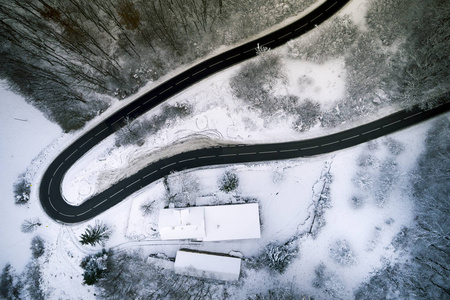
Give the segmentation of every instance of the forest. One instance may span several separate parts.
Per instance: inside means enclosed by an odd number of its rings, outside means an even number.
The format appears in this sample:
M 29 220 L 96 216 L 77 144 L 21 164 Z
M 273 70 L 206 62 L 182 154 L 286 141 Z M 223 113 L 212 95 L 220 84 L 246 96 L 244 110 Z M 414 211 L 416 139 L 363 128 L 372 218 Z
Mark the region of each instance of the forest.
M 263 0 L 242 1 L 232 0 L 175 0 L 171 1 L 157 0 L 146 1 L 138 0 L 95 0 L 91 1 L 75 0 L 14 0 L 0 2 L 0 78 L 7 80 L 9 87 L 38 108 L 51 120 L 60 125 L 64 131 L 78 130 L 88 121 L 105 110 L 111 102 L 111 97 L 121 99 L 133 94 L 148 82 L 156 80 L 166 73 L 205 55 L 221 46 L 235 43 L 304 10 L 316 0 L 295 1 Z

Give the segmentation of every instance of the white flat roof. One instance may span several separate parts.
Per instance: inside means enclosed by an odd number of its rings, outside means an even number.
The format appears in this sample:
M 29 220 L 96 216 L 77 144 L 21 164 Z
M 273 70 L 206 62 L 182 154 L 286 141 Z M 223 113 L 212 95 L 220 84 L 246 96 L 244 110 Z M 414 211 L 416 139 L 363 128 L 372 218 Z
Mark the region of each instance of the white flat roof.
M 177 253 L 174 267 L 175 273 L 185 275 L 206 278 L 230 281 L 231 280 L 238 280 L 239 278 L 241 263 L 241 259 L 233 257 L 202 253 L 179 250 Z
M 249 204 L 228 205 L 214 206 L 194 207 L 179 209 L 165 209 L 160 211 L 159 220 L 159 229 L 160 235 L 162 240 L 177 239 L 197 239 L 205 241 L 217 241 L 247 239 L 255 239 L 260 238 L 260 231 L 259 208 L 258 203 L 251 203 Z
M 217 241 L 228 240 L 251 239 L 255 239 L 260 238 L 260 231 L 259 208 L 257 203 L 253 203 L 249 204 L 230 205 L 214 206 L 205 207 L 205 226 L 206 234 L 202 241 Z
M 190 208 L 174 209 L 165 209 L 160 211 L 159 218 L 159 224 L 158 222 L 160 236 L 163 240 L 176 239 L 201 239 L 205 236 L 204 213 L 203 207 L 188 207 Z

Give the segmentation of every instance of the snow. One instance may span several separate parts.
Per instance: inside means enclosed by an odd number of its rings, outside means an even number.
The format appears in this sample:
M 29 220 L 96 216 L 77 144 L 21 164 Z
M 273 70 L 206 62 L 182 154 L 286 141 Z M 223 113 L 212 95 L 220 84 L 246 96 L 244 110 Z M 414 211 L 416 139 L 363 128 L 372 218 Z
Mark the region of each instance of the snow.
M 257 203 L 249 203 L 251 204 L 228 205 L 205 207 L 205 213 L 206 235 L 203 241 L 220 241 L 227 240 L 250 239 L 256 239 L 260 238 L 260 232 L 259 211 Z
M 159 232 L 162 240 L 181 239 L 196 239 L 205 241 L 218 241 L 248 239 L 256 239 L 260 238 L 259 208 L 257 203 L 252 203 L 248 204 L 211 206 L 168 209 L 160 210 L 159 219 Z
M 0 267 L 9 262 L 17 270 L 22 270 L 30 256 L 30 242 L 33 235 L 20 232 L 20 226 L 25 218 L 35 217 L 39 213 L 36 208 L 29 205 L 21 206 L 14 205 L 13 184 L 17 181 L 17 176 L 26 170 L 32 160 L 50 143 L 62 133 L 57 125 L 51 123 L 36 109 L 25 102 L 23 98 L 6 89 L 5 81 L 0 81 L 0 100 L 2 108 L 0 112 L 0 164 L 2 168 L 0 176 L 0 187 L 3 197 L 0 204 L 0 242 Z
M 287 86 L 288 90 L 286 94 L 296 95 L 303 99 L 309 99 L 320 104 L 322 110 L 326 110 L 331 109 L 334 102 L 341 99 L 345 96 L 345 83 L 346 73 L 344 67 L 344 62 L 341 60 L 336 60 L 328 61 L 323 64 L 318 64 L 310 62 L 297 60 L 286 58 L 283 67 L 284 71 L 288 74 L 289 82 Z M 311 85 L 300 84 L 301 80 L 311 82 Z
M 191 207 L 193 208 L 175 209 L 165 209 L 160 211 L 158 224 L 159 228 L 159 232 L 162 240 L 179 239 L 201 239 L 205 237 L 205 212 L 203 207 Z
M 68 140 L 68 136 L 62 133 L 60 128 L 46 119 L 40 111 L 25 102 L 22 97 L 7 90 L 5 82 L 0 81 L 0 99 L 2 106 L 0 113 L 0 163 L 2 170 L 0 177 L 0 189 L 4 195 L 0 205 L 0 268 L 9 262 L 19 275 L 31 258 L 30 244 L 33 237 L 38 235 L 45 240 L 45 254 L 38 259 L 41 270 L 41 284 L 47 299 L 96 299 L 93 295 L 95 288 L 82 286 L 82 271 L 79 264 L 85 253 L 79 250 L 73 241 L 73 236 L 69 235 L 70 228 L 59 224 L 50 219 L 43 211 L 37 198 L 37 189 L 39 185 L 39 177 L 53 157 Z M 31 198 L 28 204 L 21 206 L 15 205 L 12 187 L 18 175 L 26 170 L 26 178 L 32 183 L 31 192 Z M 30 218 L 38 218 L 42 224 L 32 234 L 21 232 L 20 227 L 23 220 Z
M 299 239 L 299 256 L 292 261 L 285 274 L 277 275 L 261 270 L 247 269 L 240 292 L 262 292 L 282 281 L 293 284 L 307 293 L 320 295 L 316 298 L 333 298 L 330 294 L 312 287 L 316 267 L 322 262 L 333 277 L 336 286 L 332 288 L 339 297 L 349 298 L 352 290 L 387 260 L 392 262 L 409 259 L 398 254 L 390 243 L 402 227 L 411 225 L 413 207 L 407 196 L 406 176 L 422 151 L 426 132 L 433 123 L 427 122 L 390 135 L 405 146 L 404 152 L 396 157 L 400 174 L 385 204 L 379 205 L 369 195 L 361 207 L 355 209 L 350 200 L 355 193 L 365 193 L 356 187 L 353 181 L 358 169 L 356 162 L 357 157 L 368 150 L 367 143 L 326 155 L 282 161 L 196 169 L 191 172 L 198 177 L 202 195 L 198 200 L 199 204 L 220 205 L 234 200 L 235 195 L 256 199 L 260 208 L 261 239 L 191 244 L 183 241 L 171 243 L 158 240 L 158 214 L 164 207 L 164 187 L 161 180 L 147 186 L 96 218 L 85 223 L 68 226 L 59 224 L 48 218 L 42 210 L 37 199 L 38 178 L 62 148 L 106 117 L 157 84 L 187 68 L 185 66 L 146 86 L 137 94 L 121 102 L 116 101 L 106 113 L 90 122 L 83 130 L 67 135 L 21 98 L 2 87 L 0 97 L 2 104 L 0 115 L 0 164 L 2 168 L 0 183 L 4 197 L 0 209 L 0 267 L 9 262 L 20 272 L 31 258 L 29 247 L 33 236 L 38 235 L 45 239 L 46 254 L 39 259 L 44 290 L 48 299 L 95 299 L 96 288 L 82 285 L 82 269 L 78 266 L 85 255 L 98 252 L 103 246 L 119 251 L 140 248 L 146 254 L 164 253 L 174 258 L 178 250 L 188 248 L 194 250 L 226 253 L 238 250 L 245 258 L 260 255 L 264 246 L 271 242 L 282 243 L 294 236 L 307 230 L 313 211 L 314 187 L 326 162 L 332 162 L 331 207 L 325 210 L 325 225 L 315 238 L 307 235 Z M 209 78 L 169 100 L 168 104 L 187 100 L 196 109 L 192 118 L 173 123 L 148 139 L 143 147 L 113 148 L 114 138 L 109 138 L 85 155 L 69 172 L 64 179 L 63 192 L 69 202 L 77 204 L 116 181 L 124 174 L 131 174 L 138 168 L 171 153 L 222 142 L 261 142 L 300 139 L 328 134 L 371 121 L 395 111 L 396 107 L 385 107 L 357 121 L 332 129 L 315 128 L 303 134 L 290 129 L 292 120 L 276 114 L 268 120 L 245 108 L 231 96 L 227 81 L 240 66 L 235 66 Z M 283 60 L 289 80 L 286 90 L 279 89 L 280 93 L 292 93 L 319 102 L 325 109 L 342 94 L 346 74 L 338 59 L 321 65 Z M 93 225 L 97 219 L 113 228 L 113 235 L 102 246 L 83 246 L 77 241 L 89 223 Z M 32 184 L 32 195 L 29 205 L 18 206 L 13 203 L 12 184 L 25 169 Z M 218 191 L 217 181 L 224 172 L 231 169 L 239 176 L 240 186 L 233 196 Z M 330 254 L 330 249 L 339 241 L 346 241 L 353 252 L 355 263 L 348 265 L 338 264 Z M 349 12 L 357 24 L 364 26 L 362 17 L 368 1 L 351 1 L 340 14 Z M 33 234 L 21 233 L 20 228 L 23 219 L 38 217 L 42 224 Z M 377 139 L 378 148 L 371 153 L 380 161 L 393 157 L 384 146 L 385 137 Z M 150 200 L 156 200 L 154 211 L 145 217 L 139 207 Z M 303 76 L 312 77 L 314 84 L 301 91 L 296 83 Z
M 367 29 L 365 21 L 365 16 L 370 4 L 371 0 L 361 0 L 359 1 L 351 1 L 345 6 L 344 7 L 340 13 L 340 14 L 345 15 L 349 15 L 352 19 L 353 23 L 354 21 L 356 25 L 358 25 L 361 30 L 365 30 Z
M 229 281 L 238 280 L 240 272 L 241 262 L 240 258 L 225 256 L 202 253 L 198 253 L 180 250 L 177 253 L 174 267 L 175 273 L 192 276 Z

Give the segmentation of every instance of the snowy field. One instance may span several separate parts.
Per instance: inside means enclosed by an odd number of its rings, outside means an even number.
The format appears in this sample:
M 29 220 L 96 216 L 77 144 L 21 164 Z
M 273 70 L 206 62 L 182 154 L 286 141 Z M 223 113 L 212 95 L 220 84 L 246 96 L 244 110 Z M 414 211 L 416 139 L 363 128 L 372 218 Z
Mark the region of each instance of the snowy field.
M 31 259 L 30 241 L 37 234 L 45 240 L 46 253 L 38 259 L 44 291 L 49 299 L 95 299 L 96 289 L 82 284 L 82 270 L 79 265 L 85 255 L 98 252 L 103 246 L 118 251 L 130 249 L 142 249 L 144 254 L 164 253 L 173 258 L 177 250 L 185 248 L 224 253 L 237 250 L 246 258 L 259 255 L 265 245 L 272 242 L 283 243 L 293 237 L 309 231 L 317 198 L 323 184 L 321 176 L 328 167 L 332 178 L 328 207 L 324 209 L 324 226 L 320 228 L 316 236 L 306 235 L 299 239 L 299 255 L 291 263 L 284 274 L 274 276 L 269 272 L 245 269 L 244 292 L 260 292 L 273 286 L 278 281 L 293 283 L 304 291 L 325 298 L 350 298 L 355 287 L 370 276 L 373 270 L 382 266 L 383 262 L 403 260 L 391 245 L 393 237 L 412 221 L 412 203 L 405 196 L 406 174 L 410 171 L 422 150 L 426 132 L 432 122 L 427 122 L 363 145 L 321 156 L 265 163 L 257 163 L 193 170 L 185 173 L 198 181 L 200 191 L 196 200 L 198 205 L 217 205 L 236 201 L 236 197 L 256 200 L 260 205 L 262 229 L 261 239 L 236 242 L 208 243 L 192 245 L 187 242 L 163 243 L 159 240 L 157 227 L 158 211 L 167 205 L 162 179 L 146 187 L 96 218 L 82 224 L 67 226 L 59 224 L 47 217 L 40 206 L 37 196 L 39 179 L 46 167 L 62 148 L 83 132 L 67 135 L 21 98 L 2 87 L 0 94 L 2 109 L 0 113 L 0 164 L 2 168 L 0 183 L 3 194 L 0 210 L 0 266 L 10 263 L 20 273 Z M 203 81 L 194 87 L 186 90 L 166 102 L 170 104 L 189 102 L 195 109 L 191 118 L 176 121 L 149 137 L 142 147 L 131 146 L 115 148 L 113 136 L 105 140 L 74 165 L 64 179 L 63 192 L 69 203 L 79 203 L 147 164 L 165 155 L 169 146 L 177 144 L 173 151 L 184 151 L 217 143 L 258 143 L 310 138 L 338 131 L 370 121 L 393 112 L 396 107 L 386 108 L 356 122 L 343 124 L 331 130 L 317 126 L 306 132 L 296 132 L 290 126 L 293 120 L 276 115 L 267 120 L 247 109 L 233 99 L 228 83 L 230 77 L 240 66 L 235 66 Z M 325 108 L 344 94 L 345 71 L 340 60 L 329 61 L 324 64 L 304 63 L 284 60 L 284 68 L 288 76 L 287 90 L 280 89 L 280 93 L 300 94 L 317 101 Z M 360 176 L 368 174 L 374 178 L 381 178 L 385 162 L 395 162 L 395 183 L 381 201 L 370 195 L 376 182 L 363 182 Z M 109 225 L 114 232 L 105 244 L 94 247 L 81 245 L 78 241 L 87 225 L 93 225 L 97 219 Z M 12 187 L 19 174 L 25 171 L 32 185 L 30 202 L 24 206 L 14 205 Z M 236 173 L 240 182 L 239 189 L 229 194 L 219 191 L 218 180 L 226 170 Z M 329 292 L 325 293 L 312 287 L 315 270 L 320 264 L 324 265 L 332 281 L 325 283 Z M 351 14 L 357 24 L 363 27 L 364 2 L 353 2 L 340 13 Z M 20 229 L 24 219 L 39 218 L 41 225 L 32 233 L 23 233 Z M 302 75 L 311 77 L 314 84 L 301 91 L 295 84 Z M 155 201 L 153 212 L 144 217 L 140 206 L 149 201 Z M 344 258 L 335 255 L 336 245 L 346 245 L 349 255 Z M 395 154 L 388 149 L 393 139 L 402 150 Z M 105 116 L 133 99 L 114 104 Z M 369 156 L 372 162 L 362 167 L 360 161 Z M 98 117 L 85 128 L 90 128 L 100 121 Z M 174 174 L 175 180 L 186 174 Z M 156 83 L 151 83 L 145 89 L 153 87 Z M 146 116 L 157 114 L 157 109 Z M 287 49 L 279 48 L 281 55 Z

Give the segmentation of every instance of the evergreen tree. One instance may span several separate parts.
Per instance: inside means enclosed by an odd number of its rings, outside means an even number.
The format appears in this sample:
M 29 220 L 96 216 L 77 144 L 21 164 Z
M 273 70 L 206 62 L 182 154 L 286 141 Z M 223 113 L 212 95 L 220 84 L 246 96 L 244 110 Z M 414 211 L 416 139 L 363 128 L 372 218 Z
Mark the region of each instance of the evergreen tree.
M 239 180 L 236 174 L 233 173 L 229 171 L 226 171 L 220 180 L 220 185 L 219 189 L 224 192 L 228 193 L 236 189 L 239 185 Z
M 107 259 L 110 253 L 103 249 L 102 251 L 93 255 L 89 255 L 84 258 L 81 263 L 80 266 L 85 270 L 83 274 L 84 283 L 88 285 L 92 285 L 98 281 L 102 277 L 104 272 L 107 268 Z
M 88 226 L 85 231 L 85 233 L 81 234 L 80 239 L 80 243 L 84 245 L 89 245 L 93 246 L 101 243 L 110 238 L 111 231 L 109 228 L 106 224 L 100 222 L 96 222 L 94 226 L 88 225 Z
M 4 299 L 20 299 L 20 295 L 22 287 L 22 285 L 20 281 L 16 275 L 11 265 L 8 262 L 3 269 L 1 274 L 0 283 L 0 296 Z

